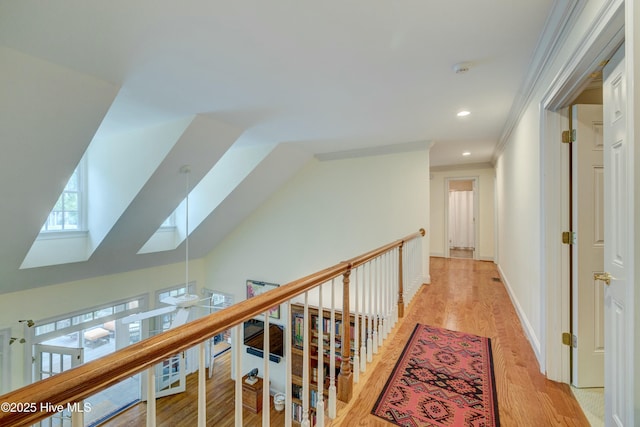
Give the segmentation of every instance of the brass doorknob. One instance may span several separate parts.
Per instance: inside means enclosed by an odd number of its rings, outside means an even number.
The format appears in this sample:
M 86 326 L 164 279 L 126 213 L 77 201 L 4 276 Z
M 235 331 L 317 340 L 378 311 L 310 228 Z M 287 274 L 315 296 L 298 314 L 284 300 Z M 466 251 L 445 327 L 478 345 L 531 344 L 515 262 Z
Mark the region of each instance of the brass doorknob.
M 603 281 L 606 285 L 610 285 L 611 281 L 615 279 L 611 274 L 607 272 L 602 272 L 604 273 L 594 273 L 594 280 L 596 280 Z

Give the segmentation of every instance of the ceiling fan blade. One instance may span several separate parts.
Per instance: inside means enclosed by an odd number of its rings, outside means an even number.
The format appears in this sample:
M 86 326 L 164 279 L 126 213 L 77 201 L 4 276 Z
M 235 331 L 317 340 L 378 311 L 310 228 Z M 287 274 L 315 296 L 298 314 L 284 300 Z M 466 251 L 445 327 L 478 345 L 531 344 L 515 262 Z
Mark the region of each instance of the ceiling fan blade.
M 188 321 L 189 312 L 189 308 L 179 308 L 177 312 L 176 313 L 175 317 L 171 324 L 169 329 L 172 329 L 178 326 L 180 326 L 184 324 Z
M 194 305 L 201 300 L 197 295 L 189 294 L 186 294 L 175 297 L 172 295 L 162 299 L 161 302 L 164 303 L 180 307 L 189 307 Z
M 168 313 L 175 311 L 178 308 L 175 306 L 168 306 L 148 311 L 134 314 L 127 316 L 122 319 L 122 322 L 126 324 L 146 319 Z

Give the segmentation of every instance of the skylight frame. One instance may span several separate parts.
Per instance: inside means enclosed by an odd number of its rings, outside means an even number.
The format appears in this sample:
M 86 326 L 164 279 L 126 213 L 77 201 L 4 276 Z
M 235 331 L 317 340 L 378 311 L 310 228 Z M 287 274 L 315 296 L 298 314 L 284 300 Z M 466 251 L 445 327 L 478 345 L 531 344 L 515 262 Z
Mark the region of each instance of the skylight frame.
M 51 211 L 41 229 L 39 236 L 49 238 L 53 238 L 76 233 L 83 233 L 87 231 L 87 202 L 88 204 L 87 165 L 86 156 L 84 156 L 76 167 Z M 65 204 L 65 196 L 70 194 L 75 196 L 76 210 L 66 209 Z M 65 226 L 67 214 L 75 213 L 77 222 L 73 228 Z M 61 216 L 62 223 L 59 228 L 49 228 L 52 222 L 58 222 L 54 216 Z

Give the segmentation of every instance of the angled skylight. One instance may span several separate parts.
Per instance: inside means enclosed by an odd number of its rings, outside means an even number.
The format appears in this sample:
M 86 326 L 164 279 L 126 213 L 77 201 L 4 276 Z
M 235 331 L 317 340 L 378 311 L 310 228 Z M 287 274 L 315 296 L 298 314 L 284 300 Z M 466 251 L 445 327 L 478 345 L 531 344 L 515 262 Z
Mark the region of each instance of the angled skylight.
M 275 147 L 271 145 L 254 145 L 245 147 L 232 147 L 224 154 L 210 171 L 189 193 L 189 232 L 191 232 L 215 210 L 218 206 L 251 172 Z M 175 226 L 173 230 L 161 227 L 157 230 L 139 251 L 138 254 L 158 252 L 176 249 L 185 239 L 187 231 L 185 218 L 186 206 L 186 200 L 183 200 L 172 214 L 175 218 Z
M 86 222 L 85 233 L 70 235 L 66 234 L 42 233 L 34 242 L 22 264 L 21 269 L 83 261 L 87 261 L 122 214 L 172 148 L 182 136 L 194 118 L 190 117 L 139 130 L 102 138 L 97 133 L 85 153 L 86 163 Z M 51 211 L 57 216 L 60 211 L 58 202 Z M 73 222 L 73 212 L 67 211 L 68 222 Z M 64 219 L 59 222 L 54 221 L 54 227 L 64 223 Z

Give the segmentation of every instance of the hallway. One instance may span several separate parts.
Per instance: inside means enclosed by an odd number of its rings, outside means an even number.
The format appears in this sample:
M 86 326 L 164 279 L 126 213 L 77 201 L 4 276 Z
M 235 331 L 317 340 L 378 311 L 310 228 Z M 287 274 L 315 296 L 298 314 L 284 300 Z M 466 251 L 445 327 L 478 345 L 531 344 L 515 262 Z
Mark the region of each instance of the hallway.
M 422 323 L 484 336 L 491 338 L 501 426 L 505 427 L 590 426 L 568 386 L 547 380 L 540 372 L 533 352 L 524 334 L 515 311 L 493 263 L 463 259 L 431 258 L 430 272 L 432 283 L 422 287 L 405 313 L 405 317 L 387 339 L 381 351 L 368 366 L 367 371 L 354 386 L 354 396 L 350 404 L 339 406 L 338 417 L 328 425 L 336 427 L 367 426 L 389 426 L 390 424 L 370 413 L 396 362 L 398 356 L 416 323 Z M 228 352 L 218 360 L 213 380 L 207 380 L 208 394 L 208 426 L 233 426 L 233 383 L 229 378 L 231 362 Z M 158 400 L 158 425 L 195 426 L 196 411 L 195 407 L 197 375 L 188 378 L 187 392 Z M 113 426 L 132 426 L 143 425 L 145 421 L 145 404 L 139 404 L 104 425 Z M 244 425 L 261 426 L 261 414 L 254 414 L 244 410 Z M 283 414 L 271 410 L 271 426 L 283 426 Z
M 416 323 L 422 323 L 470 333 L 491 338 L 501 426 L 590 426 L 567 385 L 549 381 L 541 374 L 533 352 L 524 334 L 515 311 L 495 265 L 489 262 L 460 259 L 431 258 L 431 284 L 423 286 L 406 312 L 404 321 L 398 325 L 395 333 L 388 338 L 392 342 L 385 342 L 382 353 L 355 387 L 354 398 L 345 411 L 341 411 L 331 426 L 388 426 L 389 424 L 369 413 L 389 376 L 404 345 Z

